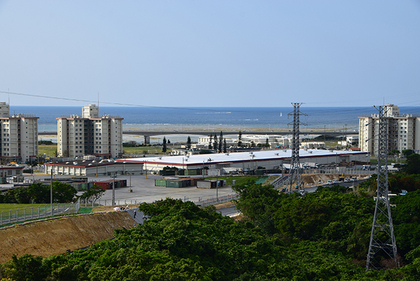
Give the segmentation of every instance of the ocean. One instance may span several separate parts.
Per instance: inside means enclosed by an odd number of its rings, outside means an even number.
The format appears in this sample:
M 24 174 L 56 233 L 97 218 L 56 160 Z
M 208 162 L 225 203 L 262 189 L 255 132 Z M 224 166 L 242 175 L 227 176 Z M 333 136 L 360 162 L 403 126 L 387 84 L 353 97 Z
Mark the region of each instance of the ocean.
M 204 129 L 211 131 L 230 130 L 239 130 L 243 131 L 255 129 L 265 129 L 269 130 L 276 129 L 291 128 L 293 119 L 293 107 L 191 107 L 179 108 L 157 107 L 113 107 L 99 106 L 100 115 L 117 115 L 123 118 L 123 130 L 181 130 Z M 302 104 L 300 108 L 300 120 L 302 129 L 306 128 L 313 129 L 317 128 L 336 129 L 358 129 L 358 116 L 367 116 L 378 112 L 374 107 L 306 107 Z M 33 115 L 39 117 L 38 124 L 38 131 L 56 132 L 57 117 L 74 114 L 82 116 L 82 107 L 70 106 L 10 106 L 10 114 L 19 113 Z M 420 107 L 400 107 L 400 114 L 407 114 L 420 115 Z
M 288 128 L 293 120 L 293 116 L 288 114 L 293 114 L 293 107 L 196 107 L 176 108 L 154 107 L 106 107 L 100 107 L 100 115 L 118 115 L 124 119 L 123 122 L 124 129 L 142 129 L 156 127 L 173 127 L 178 125 L 196 127 L 200 128 L 225 126 L 229 128 L 241 129 L 242 128 Z M 300 108 L 301 115 L 300 120 L 303 127 L 314 128 L 343 128 L 358 129 L 358 116 L 367 116 L 378 111 L 373 107 L 304 107 L 304 104 Z M 18 113 L 33 115 L 39 117 L 39 131 L 56 131 L 56 118 L 62 116 L 74 114 L 82 115 L 82 107 L 68 106 L 11 106 L 10 110 L 11 114 Z M 400 114 L 407 114 L 420 115 L 420 107 L 401 107 Z

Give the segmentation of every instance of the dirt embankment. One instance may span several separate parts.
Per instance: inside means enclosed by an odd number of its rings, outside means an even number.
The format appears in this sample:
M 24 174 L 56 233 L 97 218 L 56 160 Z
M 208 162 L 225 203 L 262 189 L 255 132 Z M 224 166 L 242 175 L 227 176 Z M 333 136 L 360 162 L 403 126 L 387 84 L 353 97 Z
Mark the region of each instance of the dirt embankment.
M 63 253 L 69 250 L 76 250 L 113 237 L 113 230 L 120 228 L 131 228 L 136 224 L 127 212 L 110 212 L 108 213 L 100 213 L 67 217 L 62 218 L 19 225 L 10 228 L 0 229 L 0 263 L 4 263 L 11 259 L 13 254 L 20 256 L 27 254 L 37 255 L 45 257 L 50 255 Z

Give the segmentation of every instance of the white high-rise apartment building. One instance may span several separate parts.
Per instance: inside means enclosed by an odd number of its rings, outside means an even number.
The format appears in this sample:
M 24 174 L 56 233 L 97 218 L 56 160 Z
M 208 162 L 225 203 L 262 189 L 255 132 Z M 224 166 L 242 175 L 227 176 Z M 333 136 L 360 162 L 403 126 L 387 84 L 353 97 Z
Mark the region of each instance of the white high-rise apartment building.
M 14 114 L 10 117 L 10 110 L 9 105 L 4 102 L 0 102 L 0 128 L 1 132 L 0 141 L 0 156 L 2 164 L 14 161 L 21 162 L 29 161 L 35 159 L 38 155 L 38 121 L 39 117 L 23 114 Z
M 399 107 L 393 104 L 389 104 L 384 107 L 384 114 L 388 119 L 388 151 L 396 149 L 400 152 L 404 150 L 409 149 L 416 151 L 418 153 L 420 149 L 420 117 L 409 114 L 405 114 L 401 115 Z M 376 156 L 378 152 L 379 115 L 378 114 L 373 114 L 368 117 L 359 117 L 359 146 L 362 152 L 363 151 L 369 152 Z
M 82 116 L 74 115 L 57 118 L 57 127 L 58 147 L 57 152 L 59 156 L 68 157 L 81 157 L 85 155 L 95 155 L 104 158 L 116 158 L 122 156 L 123 152 L 122 139 L 122 117 L 105 115 L 99 117 L 99 109 L 96 105 L 92 104 L 83 107 Z

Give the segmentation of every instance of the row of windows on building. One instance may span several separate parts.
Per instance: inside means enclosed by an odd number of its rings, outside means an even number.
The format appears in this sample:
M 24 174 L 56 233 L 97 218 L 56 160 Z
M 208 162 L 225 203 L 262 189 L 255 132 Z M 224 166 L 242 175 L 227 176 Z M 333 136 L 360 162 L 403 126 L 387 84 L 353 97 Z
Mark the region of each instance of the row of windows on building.
M 96 149 L 101 148 L 101 146 L 97 146 L 95 147 Z M 74 147 L 77 149 L 80 147 L 78 146 L 76 146 Z M 83 146 L 80 146 L 81 149 L 82 147 L 83 149 Z M 98 144 L 98 143 L 97 142 L 97 144 Z
M 84 151 L 82 150 L 78 151 L 80 150 L 76 150 L 75 153 L 84 153 Z M 95 153 L 101 153 L 101 151 L 99 150 L 95 150 Z

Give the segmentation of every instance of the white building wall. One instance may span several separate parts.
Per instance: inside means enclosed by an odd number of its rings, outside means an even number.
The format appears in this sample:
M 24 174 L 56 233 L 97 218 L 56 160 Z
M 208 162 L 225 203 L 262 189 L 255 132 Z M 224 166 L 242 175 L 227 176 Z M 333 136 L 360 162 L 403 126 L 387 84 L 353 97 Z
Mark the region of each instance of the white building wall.
M 100 154 L 109 154 L 110 137 L 109 130 L 109 120 L 105 119 L 102 119 L 100 123 L 100 130 L 97 136 L 95 131 L 95 144 L 97 143 L 99 148 Z
M 116 158 L 123 154 L 122 139 L 122 120 L 118 119 L 113 119 L 111 120 L 110 121 L 110 131 L 111 133 L 110 137 L 111 143 L 110 147 L 111 151 L 110 150 L 111 156 L 112 158 Z
M 19 158 L 22 162 L 30 161 L 30 157 L 36 157 L 38 154 L 38 117 L 26 117 L 23 113 L 9 117 L 1 117 L 1 130 L 0 134 L 1 142 L 1 148 L 0 155 L 6 159 Z
M 420 153 L 420 117 L 416 117 L 414 123 L 415 130 L 414 137 L 414 150 L 418 153 Z
M 384 115 L 387 117 L 399 117 L 400 115 L 400 108 L 397 106 L 392 104 L 388 104 L 384 106 Z
M 359 147 L 361 151 L 368 152 L 372 152 L 373 150 L 373 142 L 374 144 L 373 135 L 374 131 L 373 129 L 374 127 L 373 122 L 374 122 L 373 118 L 369 117 L 360 117 L 359 120 Z
M 98 118 L 99 116 L 99 108 L 94 104 L 89 104 L 91 105 L 84 106 L 82 110 L 82 117 L 85 118 Z
M 10 110 L 9 105 L 4 102 L 0 102 L 0 117 L 9 117 L 10 113 Z
M 83 117 L 81 118 L 76 115 L 71 116 L 68 118 L 58 118 L 57 128 L 58 136 L 58 152 L 59 156 L 64 156 L 65 151 L 68 151 L 68 156 L 72 158 L 77 157 L 82 157 L 88 149 L 90 151 L 90 145 L 93 145 L 92 150 L 95 155 L 106 156 L 110 155 L 115 158 L 123 154 L 123 148 L 122 144 L 123 140 L 122 135 L 122 118 L 116 118 L 105 115 L 98 118 L 99 110 L 96 105 L 90 105 L 83 107 L 83 108 Z
M 38 122 L 37 118 L 21 118 L 21 159 L 25 162 L 31 160 L 31 157 L 38 157 Z
M 67 129 L 68 123 L 67 119 L 61 118 L 60 117 L 57 121 L 57 154 L 60 156 L 64 156 L 64 154 L 67 149 L 68 144 L 67 139 Z
M 420 128 L 419 117 L 414 117 L 409 114 L 403 114 L 401 115 L 398 107 L 394 105 L 386 105 L 384 109 L 384 114 L 388 119 L 387 135 L 388 139 L 388 150 L 392 150 L 395 149 L 401 152 L 407 149 L 420 150 Z M 379 121 L 378 114 L 375 114 L 370 117 L 359 117 L 359 146 L 362 151 L 370 152 L 377 156 L 378 151 L 377 147 L 379 127 Z

